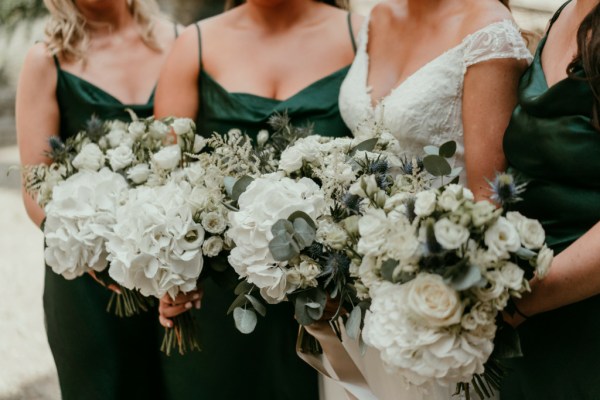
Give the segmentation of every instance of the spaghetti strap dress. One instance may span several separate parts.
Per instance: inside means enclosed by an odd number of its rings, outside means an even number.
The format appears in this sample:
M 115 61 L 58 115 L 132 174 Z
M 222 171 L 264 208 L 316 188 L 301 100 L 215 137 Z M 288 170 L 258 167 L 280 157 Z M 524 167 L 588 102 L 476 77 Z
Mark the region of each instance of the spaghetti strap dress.
M 160 345 L 157 327 L 157 311 L 152 311 L 128 318 L 120 318 L 106 311 L 111 292 L 87 274 L 73 280 L 67 280 L 46 267 L 43 299 L 47 336 L 58 373 L 62 400 L 82 400 L 157 399 L 162 397 L 162 387 L 159 350 Z M 146 104 L 124 104 L 110 94 L 91 83 L 62 69 L 59 62 L 55 56 L 57 72 L 56 96 L 60 114 L 60 138 L 65 140 L 85 128 L 86 123 L 93 115 L 104 120 L 114 119 L 129 121 L 131 117 L 125 108 L 133 110 L 140 118 L 152 115 L 153 103 L 153 93 Z
M 192 310 L 199 328 L 199 339 L 202 351 L 183 355 L 175 354 L 163 359 L 168 399 L 173 400 L 193 399 L 198 400 L 234 399 L 279 400 L 315 400 L 319 398 L 317 379 L 317 374 L 295 354 L 295 345 L 298 329 L 291 303 L 285 303 L 269 306 L 265 318 L 260 317 L 256 329 L 252 334 L 245 335 L 236 330 L 232 315 L 226 315 L 227 310 L 235 298 L 232 287 L 218 283 L 226 280 L 213 272 L 203 283 L 204 293 L 201 310 Z M 280 100 L 244 93 L 230 93 L 201 68 L 198 79 L 199 99 L 199 109 L 196 121 L 198 131 L 207 137 L 214 132 L 223 134 L 234 128 L 240 129 L 254 139 L 260 130 L 269 129 L 268 120 L 273 114 L 286 112 L 295 126 L 312 124 L 316 134 L 337 137 L 351 136 L 340 115 L 338 105 L 339 88 L 350 66 L 346 66 L 309 85 L 288 99 Z M 200 29 L 198 25 L 198 40 L 201 45 Z
M 546 41 L 546 37 L 541 41 L 533 62 L 520 81 L 519 100 L 504 138 L 504 150 L 511 169 L 529 181 L 523 200 L 515 205 L 518 211 L 531 218 L 539 219 L 546 231 L 549 246 L 558 254 L 579 238 L 600 221 L 600 132 L 592 126 L 593 94 L 582 67 L 575 68 L 575 78 L 566 78 L 549 88 L 542 68 L 541 55 Z M 511 361 L 509 373 L 501 389 L 501 400 L 600 400 L 600 319 L 596 314 L 600 308 L 600 296 L 594 296 L 583 301 L 531 317 L 518 328 L 524 357 Z M 562 7 L 551 22 L 557 19 Z

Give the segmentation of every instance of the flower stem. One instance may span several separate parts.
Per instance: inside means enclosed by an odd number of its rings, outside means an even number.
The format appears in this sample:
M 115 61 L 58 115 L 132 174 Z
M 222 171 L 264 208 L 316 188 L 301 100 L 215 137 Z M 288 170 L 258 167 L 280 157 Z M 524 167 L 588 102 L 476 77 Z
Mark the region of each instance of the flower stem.
M 197 330 L 194 318 L 189 312 L 187 312 L 177 316 L 173 320 L 173 328 L 165 328 L 165 333 L 161 347 L 161 351 L 170 356 L 172 350 L 177 349 L 179 354 L 183 355 L 189 351 L 200 351 L 201 349 L 197 337 Z

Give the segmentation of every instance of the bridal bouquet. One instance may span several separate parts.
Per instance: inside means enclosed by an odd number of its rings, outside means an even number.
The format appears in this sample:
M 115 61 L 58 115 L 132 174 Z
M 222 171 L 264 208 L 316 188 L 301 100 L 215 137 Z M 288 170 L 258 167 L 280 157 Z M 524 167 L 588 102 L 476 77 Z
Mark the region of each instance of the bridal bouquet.
M 134 121 L 128 124 L 120 121 L 101 121 L 95 118 L 88 121 L 86 129 L 63 142 L 57 136 L 50 139 L 49 164 L 24 167 L 24 179 L 26 188 L 45 209 L 46 216 L 44 230 L 46 240 L 45 259 L 54 272 L 62 275 L 67 279 L 73 279 L 89 272 L 105 283 L 114 285 L 107 272 L 108 256 L 105 244 L 117 221 L 117 209 L 127 199 L 129 189 L 161 174 L 161 166 L 172 161 L 181 150 L 179 145 L 169 145 L 168 133 L 171 128 L 179 129 L 184 145 L 191 148 L 196 140 L 191 130 L 183 132 L 180 127 L 190 122 L 170 119 L 162 121 L 152 119 L 140 120 L 134 117 Z M 127 316 L 146 310 L 152 302 L 137 292 L 120 287 L 119 294 L 113 293 L 107 308 L 120 316 Z
M 364 320 L 362 335 L 365 343 L 379 350 L 385 366 L 418 386 L 432 380 L 443 385 L 472 381 L 475 389 L 482 398 L 498 387 L 500 371 L 492 353 L 499 358 L 513 351 L 500 343 L 511 343 L 510 331 L 497 329 L 498 312 L 506 309 L 511 296 L 516 297 L 529 290 L 528 281 L 535 273 L 540 278 L 545 277 L 554 255 L 546 246 L 544 230 L 538 221 L 526 218 L 517 212 L 506 212 L 487 201 L 475 202 L 471 191 L 457 184 L 449 184 L 436 189 L 422 182 L 418 175 L 403 175 L 388 186 L 381 184 L 381 179 L 372 175 L 362 176 L 349 190 L 360 198 L 360 216 L 358 222 L 358 239 L 354 246 L 357 257 L 353 260 L 352 271 L 355 276 L 358 296 L 369 300 L 371 304 Z M 496 181 L 496 199 L 507 201 L 517 196 L 522 188 L 515 186 L 511 176 L 500 174 Z M 469 390 L 465 383 L 458 388 Z

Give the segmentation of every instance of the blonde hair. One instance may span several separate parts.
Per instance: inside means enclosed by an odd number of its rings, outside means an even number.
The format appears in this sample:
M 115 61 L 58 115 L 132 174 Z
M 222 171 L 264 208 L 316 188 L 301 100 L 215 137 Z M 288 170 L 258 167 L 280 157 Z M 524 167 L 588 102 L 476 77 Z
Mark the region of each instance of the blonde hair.
M 84 60 L 89 39 L 88 28 L 89 23 L 80 12 L 73 0 L 44 0 L 44 3 L 50 14 L 50 19 L 45 27 L 46 41 L 49 52 L 53 55 L 60 55 L 68 60 Z M 157 18 L 160 14 L 158 6 L 155 0 L 127 0 L 129 10 L 139 30 L 139 34 L 146 45 L 155 50 L 161 50 L 156 37 L 154 29 Z

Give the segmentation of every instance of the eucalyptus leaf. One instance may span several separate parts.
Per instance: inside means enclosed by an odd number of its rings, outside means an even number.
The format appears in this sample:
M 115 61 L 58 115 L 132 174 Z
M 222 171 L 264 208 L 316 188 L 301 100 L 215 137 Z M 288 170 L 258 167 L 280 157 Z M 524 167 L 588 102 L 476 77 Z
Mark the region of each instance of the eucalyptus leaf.
M 233 186 L 232 191 L 231 197 L 233 201 L 238 201 L 240 196 L 244 193 L 248 186 L 252 183 L 254 179 L 250 176 L 244 175 L 237 180 Z
M 383 263 L 381 267 L 381 276 L 386 280 L 390 282 L 393 282 L 394 278 L 394 272 L 399 263 L 397 260 L 389 259 L 384 262 Z
M 264 304 L 263 304 L 257 299 L 253 296 L 246 294 L 245 296 L 248 301 L 250 302 L 257 313 L 264 317 L 266 316 L 266 308 Z
M 314 241 L 316 237 L 316 230 L 308 224 L 303 218 L 298 218 L 293 221 L 294 237 L 301 250 L 311 245 Z
M 429 145 L 424 147 L 424 150 L 427 155 L 439 155 L 439 149 L 437 146 Z
M 280 219 L 272 226 L 271 231 L 274 236 L 277 236 L 283 233 L 287 233 L 292 234 L 294 233 L 294 228 L 293 224 L 289 221 L 284 219 Z
M 440 176 L 445 176 L 450 174 L 452 170 L 451 166 L 446 159 L 440 156 L 434 155 L 428 155 L 423 159 L 423 163 L 424 167 L 431 175 L 439 177 Z
M 521 247 L 518 251 L 517 249 L 516 255 L 521 258 L 527 260 L 531 259 L 536 256 L 536 253 L 531 250 L 527 249 L 528 248 Z
M 362 311 L 360 307 L 356 306 L 353 309 L 345 325 L 347 335 L 352 339 L 357 339 L 360 333 L 361 322 L 362 316 Z
M 327 300 L 327 294 L 322 288 L 314 288 L 293 294 L 287 295 L 294 304 L 296 317 L 298 321 L 301 325 L 309 325 L 317 321 L 322 316 Z M 307 306 L 308 304 L 315 305 L 311 303 L 315 303 L 319 305 L 318 309 Z
M 304 220 L 308 223 L 309 226 L 316 230 L 317 226 L 313 220 L 309 215 L 304 212 L 300 211 L 297 211 L 293 213 L 288 217 L 288 221 L 293 222 L 297 219 L 300 218 Z
M 248 334 L 253 332 L 256 326 L 257 322 L 257 318 L 256 313 L 252 310 L 244 309 L 240 307 L 234 309 L 233 315 L 236 327 L 241 333 Z
M 477 286 L 481 285 L 483 279 L 480 269 L 476 266 L 469 264 L 460 269 L 455 275 L 450 278 L 449 285 L 454 289 L 458 291 L 462 291 Z
M 351 149 L 349 154 L 352 156 L 357 152 L 360 151 L 373 151 L 378 141 L 378 138 L 372 138 L 364 141 L 360 143 Z
M 234 290 L 235 295 L 245 294 L 251 292 L 254 287 L 254 285 L 245 280 L 241 280 Z
M 456 151 L 457 147 L 457 145 L 455 141 L 448 141 L 441 145 L 439 149 L 439 155 L 446 158 L 450 158 L 453 157 Z
M 317 321 L 323 316 L 324 310 L 324 309 L 320 307 L 318 308 L 311 308 L 309 307 L 305 309 L 307 314 L 313 321 Z
M 321 307 L 321 304 L 320 304 L 316 302 L 310 302 L 305 304 L 306 307 L 316 309 Z
M 450 174 L 452 177 L 460 175 L 460 174 L 463 170 L 463 167 L 455 167 L 457 168 L 453 168 Z
M 283 232 L 272 239 L 269 243 L 269 249 L 273 257 L 277 261 L 288 261 L 300 254 L 300 250 L 297 244 L 293 239 L 292 235 L 286 232 Z
M 229 177 L 227 177 L 224 178 L 224 187 L 226 191 L 227 195 L 231 197 L 233 193 L 233 188 L 237 180 L 236 178 L 227 176 Z
M 232 303 L 229 308 L 227 312 L 227 315 L 231 314 L 236 308 L 243 306 L 247 303 L 247 300 L 245 296 L 245 293 L 240 293 Z

